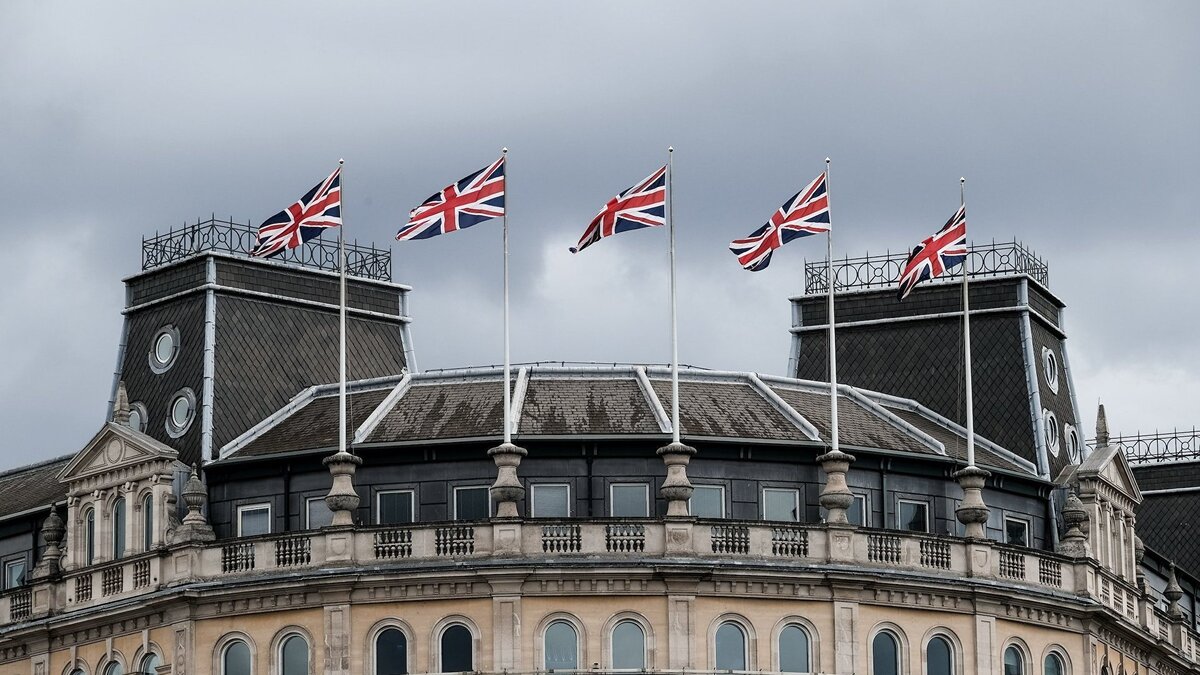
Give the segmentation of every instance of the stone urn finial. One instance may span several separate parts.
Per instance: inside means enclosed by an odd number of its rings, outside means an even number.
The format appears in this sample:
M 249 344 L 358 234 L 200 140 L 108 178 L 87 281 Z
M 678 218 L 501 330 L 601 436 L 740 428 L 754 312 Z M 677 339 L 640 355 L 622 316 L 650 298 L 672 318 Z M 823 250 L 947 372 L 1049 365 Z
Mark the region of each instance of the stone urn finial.
M 1087 555 L 1087 535 L 1090 528 L 1086 509 L 1075 492 L 1069 492 L 1062 510 L 1062 517 L 1066 531 L 1056 548 L 1056 552 L 1075 557 L 1083 557 Z
M 46 547 L 38 564 L 32 572 L 31 578 L 35 580 L 55 576 L 61 571 L 62 544 L 66 530 L 64 523 L 56 509 L 52 506 L 42 526 L 41 535 Z
M 188 511 L 179 527 L 175 528 L 171 537 L 172 543 L 202 543 L 215 540 L 215 534 L 202 512 L 207 500 L 207 489 L 199 477 L 197 467 L 193 463 L 190 475 L 183 488 L 181 495 Z
M 847 484 L 846 477 L 849 467 L 855 460 L 854 456 L 838 450 L 832 450 L 817 457 L 816 461 L 820 464 L 825 474 L 825 483 L 819 496 L 819 504 L 827 510 L 826 523 L 834 525 L 849 525 L 847 511 L 853 504 L 854 496 Z
M 355 489 L 353 480 L 357 467 L 362 464 L 362 459 L 348 452 L 340 451 L 322 460 L 333 477 L 331 489 L 324 500 L 332 513 L 331 526 L 338 527 L 353 526 L 353 513 L 360 503 L 360 499 Z
M 662 458 L 667 470 L 667 475 L 660 489 L 660 495 L 667 501 L 668 505 L 666 516 L 670 518 L 680 517 L 685 518 L 689 516 L 688 503 L 695 489 L 688 478 L 686 469 L 690 462 L 691 457 L 697 454 L 697 450 L 693 447 L 677 442 L 673 442 L 658 449 L 657 454 Z
M 114 423 L 127 426 L 130 420 L 130 407 L 127 393 L 124 381 L 119 381 L 115 398 L 114 400 L 112 420 Z
M 957 520 L 964 525 L 965 536 L 970 539 L 986 539 L 986 525 L 990 511 L 982 497 L 982 490 L 991 474 L 987 470 L 974 466 L 968 466 L 952 474 L 959 483 L 963 491 L 963 498 L 955 512 Z
M 1177 580 L 1175 563 L 1171 561 L 1169 569 L 1169 575 L 1168 582 L 1163 594 L 1169 602 L 1167 610 L 1168 615 L 1173 619 L 1178 619 L 1183 618 L 1184 614 L 1182 609 L 1179 605 L 1179 601 L 1183 596 L 1183 592 Z
M 517 470 L 522 460 L 527 454 L 527 450 L 507 441 L 488 450 L 488 455 L 492 457 L 497 469 L 497 477 L 490 490 L 490 497 L 496 505 L 495 517 L 499 519 L 513 519 L 520 518 L 517 505 L 526 496 L 526 490 L 518 477 Z

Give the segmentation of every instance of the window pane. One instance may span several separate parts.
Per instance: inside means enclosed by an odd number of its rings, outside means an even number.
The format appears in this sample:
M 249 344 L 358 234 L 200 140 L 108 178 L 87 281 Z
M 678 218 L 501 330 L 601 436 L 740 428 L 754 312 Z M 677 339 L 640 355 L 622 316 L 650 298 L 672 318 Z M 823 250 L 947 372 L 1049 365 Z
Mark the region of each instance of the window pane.
M 86 524 L 86 537 L 85 548 L 86 564 L 90 565 L 94 562 L 95 552 L 95 510 L 89 509 L 86 514 L 85 518 Z
M 645 637 L 641 626 L 631 621 L 623 621 L 614 628 L 612 639 L 612 668 L 619 669 L 641 670 L 645 668 Z
M 610 514 L 615 517 L 648 517 L 648 486 L 644 484 L 636 484 L 632 485 L 611 485 L 611 497 Z
M 125 551 L 125 537 L 126 527 L 125 516 L 126 508 L 124 499 L 120 498 L 114 502 L 113 511 L 113 546 L 112 550 L 114 559 L 119 559 L 123 558 Z
M 414 522 L 413 513 L 413 493 L 409 491 L 400 491 L 398 492 L 383 492 L 378 494 L 378 510 L 377 519 L 379 524 L 401 524 Z
M 550 624 L 546 631 L 544 643 L 545 652 L 545 669 L 550 670 L 573 670 L 578 668 L 577 634 L 573 626 L 563 621 L 557 621 Z
M 899 501 L 898 518 L 898 529 L 919 532 L 928 532 L 927 515 L 927 504 L 920 502 L 915 502 Z
M 727 622 L 720 625 L 717 631 L 715 643 L 716 661 L 715 668 L 719 670 L 746 670 L 745 637 L 741 628 L 737 624 Z
M 780 667 L 782 672 L 791 672 L 806 673 L 810 672 L 809 663 L 809 649 L 807 633 L 797 625 L 788 625 L 781 631 L 779 640 Z
M 331 525 L 333 516 L 331 511 L 323 498 L 313 498 L 307 500 L 307 529 L 317 529 Z
M 250 652 L 248 647 L 243 641 L 234 641 L 226 647 L 223 660 L 223 671 L 222 675 L 251 675 Z
M 797 490 L 775 489 L 765 489 L 763 493 L 764 505 L 764 520 L 797 522 L 799 521 L 797 504 L 798 500 L 798 494 Z
M 1005 519 L 1006 535 L 1006 543 L 1019 546 L 1028 546 L 1028 525 L 1024 520 L 1010 519 Z
M 945 638 L 939 637 L 935 637 L 928 642 L 927 651 L 927 675 L 953 675 L 950 643 Z
M 441 640 L 441 672 L 469 672 L 474 670 L 472 647 L 472 637 L 468 628 L 461 625 L 454 625 L 449 627 L 443 632 Z
M 724 490 L 718 486 L 695 486 L 690 503 L 690 515 L 701 518 L 724 518 Z
M 140 668 L 140 672 L 154 675 L 157 671 L 157 668 L 162 664 L 157 654 L 148 654 L 142 661 Z
M 124 670 L 120 663 L 116 662 L 113 662 L 108 665 L 104 671 L 104 675 L 124 675 Z
M 544 518 L 562 518 L 569 517 L 569 490 L 567 485 L 534 485 L 532 489 L 533 497 L 533 517 Z
M 1023 675 L 1023 656 L 1015 646 L 1011 646 L 1006 649 L 1004 656 L 1004 675 Z
M 23 560 L 9 562 L 5 564 L 5 583 L 4 588 L 13 588 L 22 585 L 25 579 L 25 561 Z
M 405 636 L 399 629 L 389 628 L 380 633 L 376 641 L 376 675 L 407 675 L 407 644 Z
M 143 500 L 142 504 L 143 520 L 143 550 L 148 551 L 152 549 L 153 545 L 154 526 L 153 505 L 153 499 L 151 495 L 147 495 Z
M 239 536 L 252 536 L 270 533 L 270 527 L 269 508 L 265 506 L 242 509 L 239 513 L 240 523 L 239 532 Z
M 1048 654 L 1044 663 L 1044 675 L 1064 675 L 1064 669 L 1061 659 L 1055 654 Z
M 486 520 L 489 516 L 489 491 L 487 487 L 480 487 L 476 488 L 459 488 L 455 490 L 456 507 L 455 514 L 455 520 Z
M 872 642 L 872 675 L 898 675 L 898 646 L 893 636 L 886 632 L 879 632 Z
M 848 522 L 853 525 L 861 527 L 866 525 L 866 519 L 865 515 L 866 509 L 866 501 L 864 496 L 860 495 L 855 495 L 852 503 L 847 512 Z
M 309 675 L 309 651 L 308 644 L 304 638 L 298 635 L 294 635 L 285 639 L 282 649 L 282 675 Z

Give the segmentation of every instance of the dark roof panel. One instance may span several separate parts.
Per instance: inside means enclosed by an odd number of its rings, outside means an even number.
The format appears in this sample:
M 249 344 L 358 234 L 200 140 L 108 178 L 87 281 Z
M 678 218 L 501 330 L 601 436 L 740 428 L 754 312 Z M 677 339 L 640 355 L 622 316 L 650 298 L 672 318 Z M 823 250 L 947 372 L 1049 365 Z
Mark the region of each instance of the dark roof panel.
M 518 431 L 522 435 L 611 434 L 658 434 L 663 433 L 640 386 L 634 379 L 547 379 L 531 378 L 528 383 L 522 408 Z
M 57 481 L 57 475 L 74 458 L 70 455 L 0 473 L 0 518 L 9 516 L 41 507 L 46 507 L 67 497 L 67 486 Z
M 1200 528 L 1200 491 L 1178 493 L 1145 495 L 1144 500 L 1137 511 L 1137 533 L 1146 546 L 1175 560 L 1178 566 L 1193 576 L 1200 576 L 1200 539 L 1195 535 Z
M 839 441 L 850 446 L 917 452 L 924 454 L 937 454 L 933 449 L 907 434 L 852 399 L 840 395 L 838 408 L 839 416 Z M 781 387 L 776 387 L 774 391 L 790 405 L 817 427 L 822 439 L 830 438 L 830 400 L 828 394 Z
M 367 439 L 368 443 L 428 439 L 450 439 L 498 435 L 502 433 L 503 406 L 501 381 L 497 380 L 413 385 L 386 414 Z
M 966 462 L 966 442 L 963 436 L 918 412 L 901 408 L 888 408 L 891 412 L 942 443 L 948 456 Z M 1021 466 L 1007 458 L 992 451 L 978 442 L 975 447 L 977 464 L 1029 474 L 1029 469 Z
M 237 456 L 258 456 L 293 451 L 320 448 L 331 448 L 337 446 L 337 432 L 339 424 L 339 408 L 337 395 L 316 398 L 271 428 L 237 452 Z M 390 390 L 381 389 L 372 391 L 347 393 L 347 438 L 352 439 L 355 431 L 384 399 Z
M 682 435 L 779 440 L 809 440 L 804 433 L 748 384 L 738 383 L 680 381 L 680 426 Z M 655 379 L 651 383 L 663 407 L 669 414 L 672 404 L 671 382 Z

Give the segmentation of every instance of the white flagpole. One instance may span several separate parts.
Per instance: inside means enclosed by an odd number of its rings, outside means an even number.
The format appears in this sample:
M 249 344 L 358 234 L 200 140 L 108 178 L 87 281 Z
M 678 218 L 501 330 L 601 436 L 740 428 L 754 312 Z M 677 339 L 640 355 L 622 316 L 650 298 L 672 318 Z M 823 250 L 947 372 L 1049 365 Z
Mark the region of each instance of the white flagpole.
M 963 272 L 962 286 L 963 304 L 964 354 L 965 389 L 967 444 L 967 460 L 968 468 L 975 467 L 972 382 L 971 347 L 969 312 L 968 277 L 968 266 L 970 251 L 968 247 L 966 256 L 962 264 Z M 960 177 L 960 207 L 965 207 L 965 177 Z
M 672 444 L 680 444 L 678 365 L 676 278 L 675 234 L 673 212 L 672 178 L 673 172 L 673 147 L 668 147 L 668 161 L 666 179 L 667 214 L 669 234 L 671 334 L 672 358 L 671 366 L 672 378 Z
M 511 428 L 510 353 L 509 310 L 509 243 L 508 210 L 509 199 L 508 186 L 507 146 L 501 149 L 504 162 L 504 183 L 505 189 L 503 219 L 503 320 L 504 362 L 504 385 L 503 397 L 504 419 L 503 424 L 505 445 L 511 444 Z
M 344 165 L 344 159 L 339 159 L 339 212 L 342 222 L 338 229 L 338 239 L 340 278 L 340 314 L 339 318 L 340 330 L 339 349 L 340 353 L 339 374 L 340 383 L 339 392 L 339 454 L 346 454 L 347 415 L 346 396 L 347 369 L 346 364 L 346 259 L 344 245 L 345 214 L 344 207 L 345 203 L 344 194 L 344 176 L 341 171 Z
M 831 452 L 839 452 L 838 411 L 838 397 L 834 300 L 835 284 L 833 261 L 831 200 L 829 176 L 831 160 L 827 156 L 825 177 L 828 208 L 830 216 L 830 227 L 827 233 L 827 264 L 828 298 L 829 342 L 830 393 L 831 403 Z

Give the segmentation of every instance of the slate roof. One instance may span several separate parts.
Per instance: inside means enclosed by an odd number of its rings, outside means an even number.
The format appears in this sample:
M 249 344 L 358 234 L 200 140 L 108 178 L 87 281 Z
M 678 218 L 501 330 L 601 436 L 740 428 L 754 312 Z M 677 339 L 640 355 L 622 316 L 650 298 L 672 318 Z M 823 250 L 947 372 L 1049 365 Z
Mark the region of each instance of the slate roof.
M 1137 511 L 1137 532 L 1146 546 L 1170 559 L 1193 576 L 1200 577 L 1200 525 L 1200 485 L 1200 462 L 1174 462 L 1163 464 L 1140 465 L 1131 467 L 1143 493 L 1143 501 Z M 1154 494 L 1156 490 L 1181 490 L 1187 491 Z
M 573 436 L 651 436 L 668 438 L 672 388 L 666 367 L 550 367 L 537 365 L 513 371 L 513 404 L 516 439 Z M 414 374 L 400 378 L 352 383 L 352 421 L 358 446 L 390 446 L 469 439 L 499 439 L 502 435 L 503 400 L 500 368 Z M 680 412 L 682 437 L 734 442 L 804 444 L 827 448 L 829 431 L 828 385 L 819 382 L 688 368 L 680 376 Z M 857 448 L 961 459 L 962 429 L 911 401 L 843 387 L 838 410 L 842 443 Z M 310 400 L 293 402 L 221 450 L 222 459 L 332 448 L 336 432 L 336 386 L 323 384 Z M 986 467 L 1035 476 L 1032 465 L 1019 463 L 981 438 L 977 460 Z
M 67 485 L 58 482 L 57 474 L 73 459 L 74 455 L 69 455 L 0 473 L 0 519 L 41 507 L 48 507 L 54 503 L 65 499 L 67 494 Z

